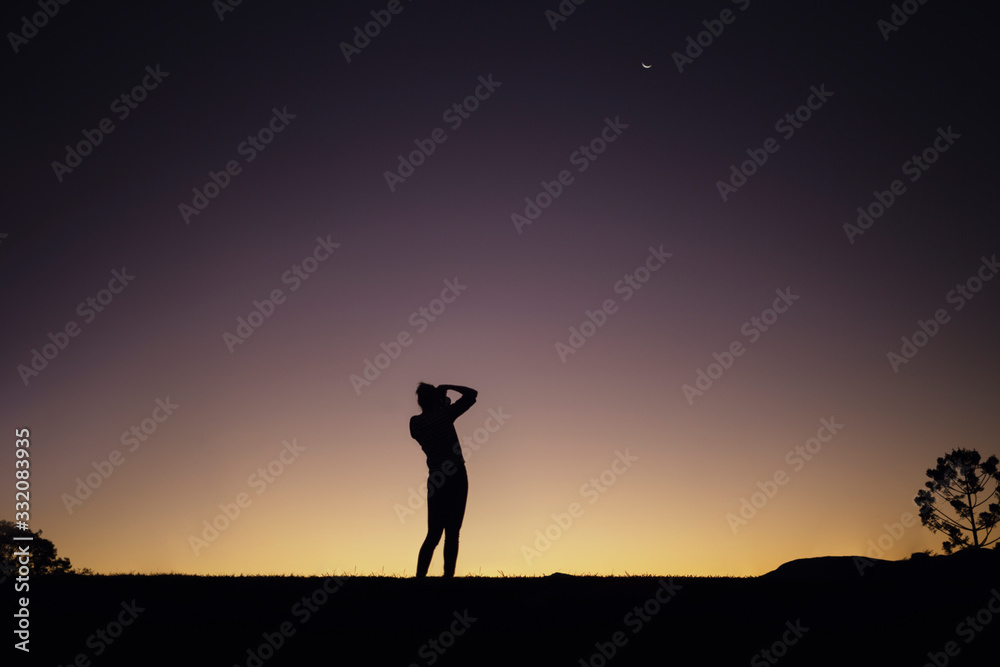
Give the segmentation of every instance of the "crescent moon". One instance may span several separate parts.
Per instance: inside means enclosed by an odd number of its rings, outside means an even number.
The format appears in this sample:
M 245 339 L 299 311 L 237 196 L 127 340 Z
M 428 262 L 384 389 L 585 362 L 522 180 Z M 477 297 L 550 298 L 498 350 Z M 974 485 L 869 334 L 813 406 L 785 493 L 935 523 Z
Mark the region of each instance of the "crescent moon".
M 651 68 L 651 65 L 646 65 L 643 61 L 642 66 L 642 67 L 647 69 Z

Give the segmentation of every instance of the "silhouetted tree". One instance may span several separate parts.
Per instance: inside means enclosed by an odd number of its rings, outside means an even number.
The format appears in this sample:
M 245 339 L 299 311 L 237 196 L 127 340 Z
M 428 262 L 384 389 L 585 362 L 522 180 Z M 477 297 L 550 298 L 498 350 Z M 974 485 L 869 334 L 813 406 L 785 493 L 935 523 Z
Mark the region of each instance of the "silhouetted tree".
M 69 573 L 74 571 L 68 558 L 58 558 L 56 548 L 50 540 L 41 537 L 42 530 L 36 532 L 19 530 L 14 523 L 6 520 L 0 520 L 0 576 L 13 576 L 20 565 L 15 559 L 15 553 L 21 546 L 28 545 L 30 554 L 29 565 L 31 575 L 43 574 Z M 12 537 L 33 535 L 33 541 L 15 541 Z
M 991 456 L 983 462 L 977 450 L 954 449 L 950 454 L 937 459 L 937 467 L 925 471 L 930 480 L 925 483 L 926 489 L 920 491 L 915 499 L 922 523 L 933 531 L 945 533 L 948 537 L 942 545 L 946 553 L 950 554 L 957 549 L 985 547 L 1000 540 L 1000 535 L 989 539 L 1000 518 L 1000 473 L 998 469 L 998 457 Z M 952 511 L 953 516 L 935 502 L 939 497 Z

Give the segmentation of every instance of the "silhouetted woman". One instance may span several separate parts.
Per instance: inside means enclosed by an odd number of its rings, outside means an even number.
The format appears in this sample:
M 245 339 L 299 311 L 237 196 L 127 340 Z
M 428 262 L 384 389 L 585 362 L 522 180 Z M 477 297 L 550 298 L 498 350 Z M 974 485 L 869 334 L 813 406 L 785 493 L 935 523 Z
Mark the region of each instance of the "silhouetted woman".
M 419 552 L 416 577 L 421 578 L 426 576 L 433 554 L 443 532 L 445 536 L 444 553 L 444 577 L 454 577 L 459 543 L 459 533 L 463 521 L 468 491 L 468 478 L 460 443 L 453 422 L 476 402 L 477 392 L 467 387 L 419 383 L 416 393 L 422 413 L 410 418 L 410 434 L 420 445 L 427 457 L 428 473 L 427 503 L 428 511 L 428 532 Z M 450 390 L 460 393 L 461 397 L 453 405 L 446 393 Z

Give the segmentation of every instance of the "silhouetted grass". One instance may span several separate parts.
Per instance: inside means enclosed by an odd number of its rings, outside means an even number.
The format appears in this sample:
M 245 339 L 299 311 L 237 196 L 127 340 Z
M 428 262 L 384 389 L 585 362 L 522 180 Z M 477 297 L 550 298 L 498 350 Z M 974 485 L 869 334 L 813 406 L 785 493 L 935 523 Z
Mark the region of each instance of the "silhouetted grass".
M 35 578 L 31 588 L 32 646 L 36 664 L 69 665 L 82 653 L 96 665 L 122 664 L 235 665 L 245 666 L 344 664 L 387 665 L 579 665 L 674 664 L 729 665 L 772 664 L 758 654 L 789 635 L 791 627 L 809 628 L 792 644 L 779 648 L 781 665 L 924 665 L 928 652 L 943 651 L 947 641 L 955 641 L 961 653 L 948 664 L 969 665 L 994 654 L 1000 637 L 1000 614 L 969 642 L 955 631 L 959 622 L 985 608 L 1000 583 L 997 553 L 974 556 L 931 557 L 895 562 L 875 561 L 860 574 L 851 558 L 813 559 L 791 563 L 763 577 L 663 577 L 655 575 L 470 576 L 450 579 L 353 574 L 334 577 L 271 575 L 196 576 L 177 574 L 68 575 Z M 113 622 L 133 600 L 143 610 L 109 645 L 93 638 L 95 632 Z M 256 662 L 250 656 L 263 644 L 266 659 Z M 267 637 L 281 646 L 269 656 Z M 277 642 L 283 623 L 287 634 Z

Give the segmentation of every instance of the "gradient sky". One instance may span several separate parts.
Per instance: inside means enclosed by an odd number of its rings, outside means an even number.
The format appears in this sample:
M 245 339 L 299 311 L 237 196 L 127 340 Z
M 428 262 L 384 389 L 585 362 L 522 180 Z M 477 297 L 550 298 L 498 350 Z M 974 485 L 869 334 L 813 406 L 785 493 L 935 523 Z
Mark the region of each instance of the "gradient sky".
M 265 573 L 379 572 L 412 575 L 426 524 L 426 507 L 400 513 L 426 482 L 425 456 L 407 433 L 418 381 L 472 386 L 480 399 L 456 424 L 478 449 L 466 451 L 471 485 L 457 573 L 757 575 L 798 557 L 870 554 L 896 559 L 942 542 L 919 523 L 888 531 L 907 513 L 936 458 L 957 447 L 997 452 L 1000 280 L 985 281 L 968 301 L 952 294 L 1000 253 L 995 192 L 998 146 L 992 97 L 995 8 L 927 3 L 884 39 L 893 5 L 765 2 L 583 3 L 553 30 L 545 13 L 558 2 L 408 3 L 348 63 L 341 47 L 387 3 L 244 3 L 221 16 L 207 1 L 65 5 L 26 43 L 5 46 L 4 215 L 0 228 L 3 331 L 0 419 L 9 440 L 0 467 L 12 480 L 14 428 L 31 428 L 32 521 L 76 567 L 102 572 Z M 52 165 L 106 118 L 115 128 L 61 181 Z M 186 219 L 179 208 L 231 161 L 240 169 L 203 211 Z M 777 150 L 724 201 L 716 185 L 772 138 Z M 446 139 L 392 190 L 384 175 L 439 128 Z M 244 343 L 228 346 L 225 337 L 276 289 L 283 300 Z M 894 368 L 888 356 L 940 309 L 943 323 L 909 361 Z M 844 230 L 897 179 L 906 190 L 859 236 Z M 511 221 L 564 170 L 573 179 L 529 226 Z M 76 335 L 27 383 L 18 369 L 69 325 Z M 410 343 L 358 392 L 351 379 L 401 334 Z M 564 359 L 556 348 L 611 299 L 602 327 Z M 476 92 L 481 77 L 499 84 L 457 128 L 444 113 Z M 196 552 L 190 541 L 242 494 L 241 514 Z M 117 450 L 119 465 L 79 504 L 65 500 Z M 724 28 L 680 73 L 673 56 L 708 27 Z M 158 67 L 167 75 L 123 118 L 121 98 Z M 292 116 L 252 160 L 244 142 L 273 121 L 275 110 Z M 790 135 L 777 122 L 809 101 L 813 86 L 827 96 Z M 314 254 L 319 239 L 338 246 L 299 284 L 288 272 Z M 3 8 L 3 32 L 18 31 L 37 4 L 17 1 Z M 123 268 L 131 278 L 99 313 L 86 307 Z M 593 161 L 575 153 L 601 135 L 610 118 L 620 130 Z M 926 171 L 903 170 L 939 137 L 953 136 Z M 773 492 L 743 524 L 732 520 L 762 487 Z M 741 352 L 723 372 L 709 365 L 738 341 Z M 701 395 L 684 395 L 701 371 L 717 376 Z M 150 433 L 136 446 L 121 436 L 144 422 Z M 436 303 L 449 281 L 464 286 L 450 304 Z M 646 274 L 651 247 L 671 256 Z M 778 290 L 793 296 L 773 320 Z M 629 296 L 625 276 L 648 280 Z

